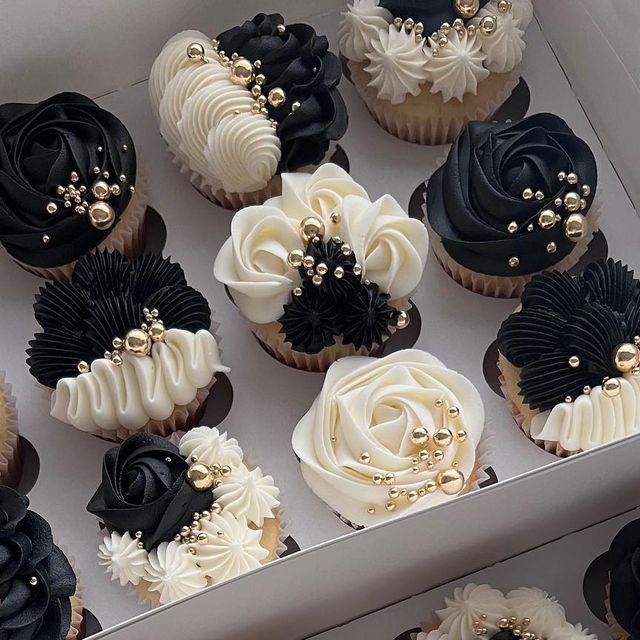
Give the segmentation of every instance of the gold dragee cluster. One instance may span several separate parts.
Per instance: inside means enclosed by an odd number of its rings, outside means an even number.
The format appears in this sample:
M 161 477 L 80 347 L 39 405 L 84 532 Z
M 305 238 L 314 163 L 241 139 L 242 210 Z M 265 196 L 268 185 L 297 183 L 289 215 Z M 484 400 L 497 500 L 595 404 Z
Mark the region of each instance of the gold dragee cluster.
M 543 640 L 538 636 L 529 630 L 530 619 L 525 617 L 520 620 L 515 616 L 500 618 L 495 625 L 502 631 L 511 631 L 514 637 L 524 640 Z M 478 636 L 484 636 L 488 634 L 488 630 L 485 625 L 488 618 L 487 614 L 480 614 L 480 620 L 473 620 L 474 633 Z

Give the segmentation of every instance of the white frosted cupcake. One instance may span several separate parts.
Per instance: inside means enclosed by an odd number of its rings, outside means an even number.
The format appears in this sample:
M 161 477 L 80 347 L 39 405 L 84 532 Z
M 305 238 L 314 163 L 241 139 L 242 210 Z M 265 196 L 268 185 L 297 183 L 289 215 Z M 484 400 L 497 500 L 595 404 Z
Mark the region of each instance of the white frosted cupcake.
M 215 277 L 226 286 L 233 300 L 259 340 L 274 357 L 291 366 L 312 371 L 324 371 L 338 358 L 347 355 L 377 354 L 394 330 L 407 326 L 409 298 L 422 277 L 428 252 L 428 236 L 423 223 L 410 217 L 390 195 L 371 202 L 365 190 L 337 165 L 325 164 L 311 174 L 283 174 L 283 195 L 269 200 L 264 205 L 245 208 L 235 215 L 231 227 L 231 236 L 221 248 L 214 265 Z
M 426 2 L 411 0 L 353 0 L 344 14 L 338 33 L 340 53 L 346 58 L 351 78 L 375 120 L 392 135 L 412 142 L 424 144 L 443 144 L 451 141 L 468 121 L 489 119 L 513 91 L 519 79 L 518 70 L 525 48 L 524 33 L 533 17 L 532 0 L 437 0 Z
M 255 569 L 275 559 L 284 549 L 278 489 L 270 476 L 265 476 L 259 468 L 248 464 L 236 440 L 214 428 L 198 427 L 180 438 L 176 445 L 156 435 L 136 434 L 105 454 L 101 485 L 86 508 L 99 518 L 105 530 L 98 552 L 99 562 L 114 580 L 134 591 L 140 599 L 155 606 L 172 602 Z
M 327 373 L 321 392 L 294 430 L 292 441 L 293 449 L 300 460 L 303 477 L 311 489 L 335 512 L 354 527 L 370 526 L 398 516 L 430 508 L 476 488 L 484 478 L 485 456 L 478 449 L 484 429 L 484 409 L 479 393 L 469 380 L 449 369 L 433 356 L 418 350 L 404 350 L 379 359 L 360 357 L 344 358 L 332 365 Z

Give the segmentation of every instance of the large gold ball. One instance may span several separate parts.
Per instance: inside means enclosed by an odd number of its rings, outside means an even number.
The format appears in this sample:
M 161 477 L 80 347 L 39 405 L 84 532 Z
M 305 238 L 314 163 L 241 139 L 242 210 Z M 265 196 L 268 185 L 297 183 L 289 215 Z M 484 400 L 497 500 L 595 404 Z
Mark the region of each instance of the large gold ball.
M 576 212 L 580 210 L 581 206 L 581 196 L 576 192 L 568 192 L 564 197 L 564 205 L 567 210 L 571 212 Z
M 124 342 L 124 348 L 126 352 L 135 356 L 140 357 L 146 356 L 150 353 L 152 341 L 149 335 L 141 329 L 133 329 L 127 333 Z
M 271 89 L 268 95 L 268 101 L 270 105 L 277 108 L 283 104 L 286 100 L 286 94 L 284 90 L 280 87 L 276 87 Z
M 480 6 L 479 0 L 455 0 L 455 10 L 459 16 L 465 19 L 469 19 L 474 17 L 478 13 Z
M 254 80 L 254 71 L 253 66 L 250 61 L 242 57 L 240 57 L 233 61 L 230 68 L 231 72 L 231 81 L 235 84 L 243 86 L 247 86 Z
M 163 341 L 166 335 L 166 331 L 165 327 L 163 323 L 158 321 L 154 321 L 150 326 L 148 332 L 149 336 L 153 342 L 158 342 Z
M 419 446 L 423 445 L 427 443 L 429 439 L 429 435 L 427 429 L 423 427 L 417 427 L 410 433 L 410 439 L 413 444 Z
M 103 231 L 111 228 L 115 220 L 115 210 L 106 202 L 102 201 L 98 201 L 92 204 L 91 204 L 88 210 L 88 217 L 91 224 L 97 229 Z
M 453 435 L 451 431 L 447 428 L 440 429 L 434 434 L 433 441 L 436 446 L 440 448 L 444 448 L 449 446 L 453 440 Z
M 464 475 L 458 470 L 454 468 L 450 468 L 438 473 L 437 480 L 438 485 L 443 492 L 448 495 L 457 495 L 464 487 Z
M 616 378 L 609 378 L 608 380 L 604 381 L 602 386 L 603 392 L 606 396 L 611 398 L 615 397 L 619 395 L 621 390 L 621 385 L 620 381 Z
M 98 181 L 92 186 L 92 191 L 95 197 L 99 200 L 105 200 L 111 195 L 110 186 L 104 181 Z
M 616 369 L 622 373 L 628 373 L 639 366 L 640 366 L 640 349 L 635 344 L 629 343 L 624 343 L 615 348 L 613 360 Z
M 204 47 L 201 43 L 195 42 L 188 45 L 187 50 L 187 55 L 190 59 L 199 61 L 203 61 L 205 57 L 205 51 Z
M 325 229 L 324 223 L 320 219 L 313 217 L 307 217 L 300 222 L 300 231 L 302 239 L 306 244 L 311 241 L 316 237 L 324 237 Z
M 538 223 L 541 228 L 545 230 L 550 230 L 556 223 L 555 211 L 548 209 L 542 211 L 539 215 L 538 219 Z
M 567 217 L 564 223 L 564 231 L 567 238 L 573 242 L 578 242 L 586 236 L 587 230 L 587 222 L 585 216 L 578 213 L 574 213 Z
M 479 26 L 481 33 L 487 36 L 492 35 L 496 31 L 497 27 L 497 20 L 496 16 L 486 16 L 481 19 Z
M 190 466 L 186 473 L 187 482 L 197 491 L 202 492 L 212 489 L 214 484 L 214 477 L 207 465 L 198 463 Z

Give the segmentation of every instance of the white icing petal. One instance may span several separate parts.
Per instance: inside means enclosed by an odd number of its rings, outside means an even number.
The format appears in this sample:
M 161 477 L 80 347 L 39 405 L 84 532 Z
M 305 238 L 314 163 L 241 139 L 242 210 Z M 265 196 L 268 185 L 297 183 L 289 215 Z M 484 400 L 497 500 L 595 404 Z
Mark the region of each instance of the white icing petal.
M 358 62 L 364 61 L 366 53 L 371 49 L 371 41 L 378 38 L 379 31 L 386 31 L 393 18 L 391 13 L 385 8 L 378 6 L 378 0 L 354 0 L 348 7 L 347 11 L 342 13 L 343 19 L 339 25 L 337 34 L 340 52 L 349 59 Z
M 292 440 L 293 449 L 299 458 L 304 479 L 313 491 L 334 510 L 357 525 L 372 525 L 395 516 L 424 509 L 453 498 L 439 489 L 423 495 L 413 502 L 402 496 L 397 498 L 395 511 L 389 513 L 384 505 L 389 499 L 389 485 L 374 483 L 374 475 L 395 473 L 394 488 L 418 492 L 429 481 L 436 481 L 440 472 L 451 467 L 455 459 L 465 479 L 470 477 L 476 464 L 476 448 L 484 428 L 484 409 L 479 393 L 467 379 L 446 367 L 433 356 L 418 350 L 404 350 L 382 358 L 346 357 L 333 364 L 328 371 L 321 391 L 310 409 L 295 428 Z M 432 455 L 436 448 L 431 437 L 425 445 L 412 444 L 410 437 L 416 427 L 425 427 L 431 436 L 435 430 L 446 426 L 453 430 L 464 429 L 468 436 L 461 442 L 456 438 L 443 450 L 443 457 L 439 461 Z M 444 417 L 446 409 L 436 406 L 437 400 L 444 400 L 446 406 L 458 407 L 459 415 L 453 425 Z M 426 461 L 414 462 L 421 449 L 429 450 L 434 466 L 429 470 Z M 370 458 L 364 462 L 361 457 L 366 451 Z
M 368 63 L 365 69 L 372 77 L 368 85 L 377 90 L 378 98 L 389 101 L 393 104 L 403 103 L 407 94 L 418 95 L 421 90 L 421 86 L 428 78 L 429 53 L 422 42 L 417 42 L 414 33 L 408 33 L 403 29 L 399 30 L 391 23 L 387 30 L 379 32 L 379 39 L 371 40 L 371 50 L 366 53 Z
M 469 35 L 466 29 L 461 35 L 453 28 L 448 35 L 448 43 L 443 47 L 439 47 L 438 43 L 429 37 L 429 43 L 432 51 L 437 50 L 438 56 L 431 56 L 428 68 L 428 79 L 432 84 L 431 93 L 442 93 L 442 98 L 445 103 L 454 98 L 462 102 L 464 94 L 469 93 L 476 95 L 479 82 L 487 78 L 491 73 L 483 65 L 487 55 L 482 51 L 482 44 L 480 38 L 474 35 Z
M 99 546 L 98 556 L 100 565 L 105 566 L 107 572 L 112 574 L 112 580 L 119 580 L 121 587 L 127 584 L 138 585 L 141 579 L 145 577 L 148 560 L 147 550 L 138 548 L 138 540 L 134 538 L 126 531 L 123 536 L 116 532 L 110 534 L 104 537 L 103 541 Z
M 507 598 L 513 611 L 517 612 L 519 618 L 530 618 L 530 628 L 540 637 L 549 638 L 554 631 L 562 627 L 566 622 L 565 610 L 556 599 L 537 587 L 523 587 L 507 593 Z
M 51 416 L 84 431 L 127 429 L 132 432 L 141 429 L 150 420 L 164 420 L 172 414 L 176 406 L 185 406 L 194 400 L 199 389 L 206 387 L 211 383 L 217 373 L 230 370 L 221 363 L 216 340 L 208 330 L 201 330 L 195 333 L 178 329 L 168 329 L 164 342 L 154 343 L 150 357 L 136 357 L 125 352 L 122 356 L 122 365 L 116 366 L 111 360 L 99 359 L 92 362 L 91 372 L 59 380 L 52 397 Z
M 245 516 L 249 522 L 262 527 L 266 518 L 270 518 L 274 516 L 273 512 L 279 505 L 278 497 L 280 492 L 278 488 L 274 486 L 274 479 L 270 476 L 264 476 L 259 467 L 250 471 L 244 464 L 234 470 L 229 477 L 223 478 L 223 483 L 215 492 L 216 500 L 223 508 L 225 512 L 229 512 L 236 516 Z
M 533 18 L 534 12 L 532 0 L 512 0 L 512 12 L 519 25 L 522 30 L 526 30 Z
M 548 411 L 537 414 L 532 420 L 531 433 L 533 439 L 557 442 L 567 451 L 587 450 L 639 432 L 640 428 L 640 377 L 627 374 L 618 378 L 621 384 L 621 391 L 618 396 L 611 398 L 604 394 L 601 386 L 594 387 L 589 395 L 580 395 L 571 403 L 560 403 Z
M 561 627 L 554 629 L 547 640 L 597 640 L 597 636 L 589 632 L 588 628 L 583 628 L 581 624 L 573 625 L 567 622 L 566 624 Z
M 488 618 L 482 621 L 482 625 L 487 628 L 489 638 L 498 631 L 497 623 L 501 618 L 513 615 L 510 611 L 509 604 L 501 591 L 491 588 L 488 584 L 481 585 L 469 584 L 462 588 L 456 588 L 452 598 L 445 598 L 446 608 L 436 612 L 442 623 L 437 630 L 456 640 L 478 640 L 473 623 L 481 620 L 481 615 L 485 614 Z
M 208 544 L 194 545 L 196 552 L 196 559 L 204 574 L 208 576 L 216 583 L 236 577 L 261 566 L 261 562 L 268 557 L 269 552 L 259 545 L 263 530 L 255 530 L 250 528 L 244 515 L 238 517 L 224 510 L 219 514 L 212 514 L 210 520 L 200 520 L 201 532 L 208 536 Z
M 149 591 L 159 593 L 160 604 L 170 603 L 195 593 L 207 586 L 207 580 L 196 562 L 195 557 L 188 552 L 188 546 L 171 541 L 162 543 L 149 553 L 149 562 L 147 568 L 146 580 L 150 583 Z
M 489 3 L 478 13 L 477 19 L 473 22 L 477 22 L 486 16 L 499 15 L 498 25 L 495 31 L 488 35 L 484 35 L 481 30 L 476 31 L 482 44 L 482 50 L 487 55 L 483 65 L 491 71 L 497 73 L 504 73 L 512 71 L 522 60 L 525 47 L 524 32 L 520 27 L 512 12 L 498 13 L 494 3 Z
M 359 261 L 363 262 L 364 272 L 369 280 L 376 283 L 395 300 L 410 295 L 421 280 L 426 263 L 428 251 L 428 236 L 425 226 L 421 221 L 410 218 L 392 196 L 386 195 L 373 203 L 356 196 L 350 196 L 344 200 L 340 237 L 349 243 Z
M 222 466 L 242 467 L 243 452 L 235 438 L 228 438 L 227 433 L 220 433 L 218 429 L 201 426 L 192 429 L 182 436 L 179 445 L 180 455 L 186 459 L 196 455 L 198 462 L 208 465 L 218 464 Z
M 215 277 L 229 288 L 235 303 L 246 318 L 252 322 L 265 323 L 277 320 L 283 314 L 283 305 L 289 300 L 292 289 L 300 283 L 300 275 L 288 265 L 287 257 L 292 249 L 304 249 L 297 226 L 280 209 L 265 205 L 244 208 L 236 213 L 231 222 L 231 236 L 224 244 L 215 260 L 214 269 Z

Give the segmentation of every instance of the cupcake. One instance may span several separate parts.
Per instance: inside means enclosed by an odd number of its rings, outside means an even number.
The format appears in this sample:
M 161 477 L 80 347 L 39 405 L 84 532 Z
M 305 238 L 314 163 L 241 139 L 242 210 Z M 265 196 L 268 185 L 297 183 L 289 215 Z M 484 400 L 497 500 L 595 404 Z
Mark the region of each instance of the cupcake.
M 226 286 L 233 301 L 250 324 L 252 331 L 270 354 L 288 365 L 311 371 L 324 371 L 340 356 L 378 354 L 387 339 L 396 329 L 405 327 L 408 321 L 409 297 L 421 279 L 428 252 L 428 238 L 423 223 L 410 217 L 389 194 L 372 203 L 362 187 L 337 165 L 325 164 L 311 174 L 282 174 L 282 196 L 270 199 L 262 206 L 247 207 L 236 214 L 231 225 L 231 236 L 222 247 L 215 261 L 215 277 Z
M 134 591 L 140 599 L 155 606 L 169 603 L 257 568 L 275 559 L 284 549 L 278 489 L 272 478 L 247 462 L 236 440 L 214 428 L 198 427 L 181 437 L 176 444 L 151 434 L 135 434 L 105 454 L 102 472 L 102 483 L 88 505 L 88 511 L 100 519 L 103 529 L 98 555 L 100 563 L 114 580 Z
M 113 115 L 85 96 L 75 93 L 61 93 L 37 104 L 7 104 L 0 106 L 0 241 L 18 264 L 34 274 L 56 280 L 69 278 L 78 258 L 97 250 L 117 250 L 131 257 L 137 256 L 142 250 L 146 200 L 131 136 L 123 124 Z
M 0 592 L 2 599 L 0 610 L 0 637 L 6 640 L 75 640 L 78 636 L 82 619 L 82 608 L 77 589 L 76 576 L 72 567 L 65 555 L 54 543 L 50 526 L 40 515 L 28 509 L 29 500 L 8 487 L 0 486 L 0 556 L 2 564 L 0 575 Z
M 210 331 L 211 311 L 204 297 L 188 285 L 180 265 L 160 256 L 146 253 L 133 261 L 119 253 L 100 252 L 81 257 L 69 282 L 48 283 L 42 287 L 34 305 L 35 317 L 43 329 L 30 343 L 27 362 L 31 373 L 40 384 L 52 391 L 50 415 L 83 431 L 111 440 L 120 441 L 139 431 L 166 435 L 178 429 L 188 429 L 197 420 L 218 373 L 229 371 L 221 362 L 216 340 Z
M 421 144 L 443 144 L 452 141 L 468 121 L 489 119 L 507 99 L 519 81 L 518 69 L 525 49 L 524 33 L 533 16 L 532 0 L 433 0 L 428 2 L 412 0 L 351 0 L 338 31 L 340 53 L 344 56 L 351 79 L 373 117 L 379 125 L 398 138 Z
M 11 385 L 6 383 L 4 372 L 0 372 L 0 485 L 7 485 L 15 487 L 19 481 L 22 468 L 21 451 L 17 422 L 16 400 L 12 393 Z
M 337 86 L 341 78 L 341 66 L 337 57 L 329 52 L 327 38 L 316 34 L 311 26 L 304 24 L 285 25 L 282 15 L 260 13 L 251 20 L 222 33 L 212 40 L 198 31 L 181 31 L 167 42 L 152 67 L 149 85 L 152 107 L 160 126 L 160 131 L 181 170 L 189 174 L 190 180 L 205 196 L 223 207 L 236 210 L 243 206 L 259 204 L 281 192 L 281 174 L 285 172 L 309 172 L 332 154 L 331 144 L 344 136 L 348 120 L 346 108 Z
M 558 456 L 566 456 L 609 443 L 640 432 L 640 284 L 628 267 L 610 259 L 590 263 L 580 277 L 554 271 L 536 276 L 524 290 L 521 308 L 504 321 L 498 333 L 499 365 L 504 394 L 511 404 L 514 417 L 523 430 L 535 443 Z
M 458 283 L 474 292 L 493 297 L 520 297 L 525 285 L 535 274 L 551 268 L 567 270 L 574 266 L 585 252 L 598 226 L 597 208 L 593 206 L 597 183 L 596 161 L 587 144 L 576 136 L 562 119 L 552 114 L 537 114 L 515 123 L 502 124 L 470 123 L 455 141 L 445 163 L 428 180 L 426 202 L 428 225 L 435 254 L 445 271 Z
M 418 350 L 403 350 L 379 359 L 364 357 L 347 357 L 333 364 L 327 373 L 321 392 L 295 428 L 292 439 L 293 448 L 300 461 L 302 474 L 312 491 L 346 522 L 355 528 L 377 524 L 395 517 L 420 511 L 438 505 L 475 488 L 486 478 L 484 454 L 478 450 L 484 427 L 484 408 L 479 393 L 469 380 L 448 368 L 432 355 Z
M 591 633 L 579 623 L 574 625 L 567 621 L 565 610 L 555 597 L 536 587 L 521 587 L 504 594 L 500 591 L 486 584 L 478 585 L 472 583 L 455 589 L 452 597 L 445 598 L 445 608 L 437 611 L 432 621 L 423 627 L 423 631 L 417 635 L 416 640 L 470 640 L 476 637 L 483 637 L 493 640 L 522 637 L 532 640 L 597 640 L 597 636 Z

